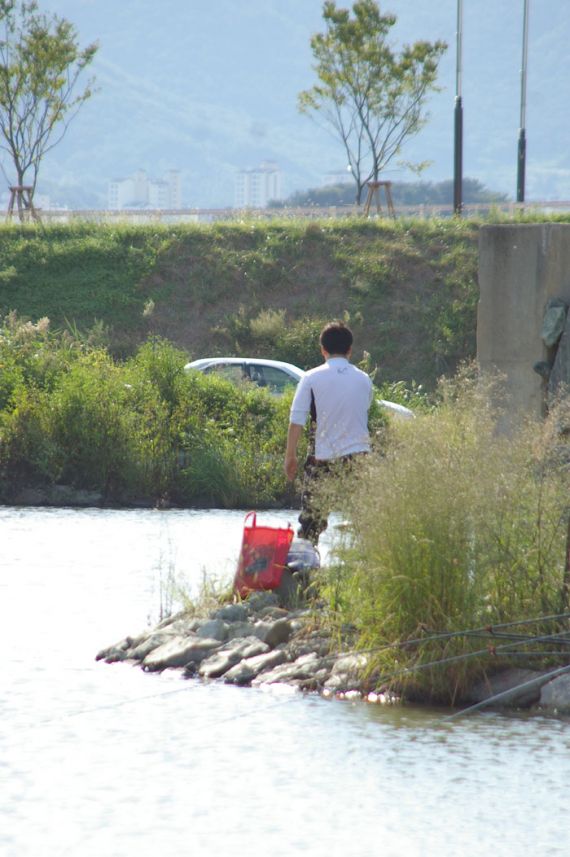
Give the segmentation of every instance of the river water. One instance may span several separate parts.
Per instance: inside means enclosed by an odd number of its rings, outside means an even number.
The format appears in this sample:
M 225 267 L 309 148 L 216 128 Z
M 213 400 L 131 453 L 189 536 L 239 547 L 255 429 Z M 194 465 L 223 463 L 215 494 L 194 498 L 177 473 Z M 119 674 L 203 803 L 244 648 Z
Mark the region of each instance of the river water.
M 182 680 L 179 673 L 148 674 L 124 664 L 95 663 L 97 650 L 154 622 L 169 599 L 167 580 L 172 577 L 196 593 L 204 575 L 230 580 L 239 548 L 243 516 L 241 512 L 60 510 L 0 508 L 0 635 L 2 659 L 0 694 L 0 856 L 9 857 L 154 857 L 158 854 L 266 857 L 300 854 L 341 857 L 440 857 L 491 854 L 495 857 L 567 855 L 567 789 L 570 778 L 570 724 L 562 720 L 481 714 L 446 723 L 445 712 L 408 706 L 396 708 L 326 700 L 276 689 L 260 690 Z M 294 513 L 274 512 L 261 516 L 269 524 L 292 520 Z

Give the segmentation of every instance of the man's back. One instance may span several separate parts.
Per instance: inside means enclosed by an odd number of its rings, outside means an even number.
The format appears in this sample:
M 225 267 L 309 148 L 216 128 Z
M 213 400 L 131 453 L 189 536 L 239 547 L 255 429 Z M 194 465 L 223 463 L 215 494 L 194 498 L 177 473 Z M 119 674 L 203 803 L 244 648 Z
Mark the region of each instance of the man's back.
M 372 396 L 372 383 L 367 375 L 349 362 L 345 357 L 334 356 L 328 358 L 325 363 L 307 372 L 299 384 L 291 408 L 291 422 L 303 425 L 314 401 L 316 416 L 315 456 L 317 460 L 327 460 L 370 450 L 367 422 L 369 408 Z

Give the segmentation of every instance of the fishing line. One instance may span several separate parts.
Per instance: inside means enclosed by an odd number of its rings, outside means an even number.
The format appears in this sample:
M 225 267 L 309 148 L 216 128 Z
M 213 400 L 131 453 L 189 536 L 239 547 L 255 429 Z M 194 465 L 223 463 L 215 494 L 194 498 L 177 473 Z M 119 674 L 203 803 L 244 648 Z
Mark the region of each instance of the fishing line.
M 426 636 L 386 643 L 380 646 L 358 649 L 350 649 L 336 655 L 331 655 L 327 657 L 343 657 L 353 655 L 378 653 L 397 648 L 411 647 L 422 643 L 433 642 L 468 636 L 480 636 L 485 638 L 489 635 L 512 640 L 547 641 L 551 638 L 543 637 L 539 638 L 527 635 L 502 634 L 496 633 L 495 629 L 506 628 L 526 624 L 533 624 L 543 621 L 570 618 L 570 613 L 561 613 L 498 624 L 482 626 L 480 628 L 449 632 L 437 632 L 431 633 Z M 566 642 L 570 644 L 570 638 L 566 639 L 560 637 L 560 642 Z M 568 633 L 564 631 L 559 634 Z
M 490 639 L 504 639 L 515 640 L 523 642 L 531 642 L 539 640 L 546 642 L 550 641 L 570 644 L 570 638 L 554 635 L 508 634 L 510 633 L 497 632 L 491 629 L 486 634 L 478 631 L 472 631 L 466 632 L 466 636 L 472 636 Z M 558 632 L 561 634 L 567 632 Z
M 188 684 L 180 688 L 123 700 L 113 703 L 104 704 L 71 712 L 62 713 L 50 718 L 46 718 L 29 725 L 27 728 L 37 728 L 61 722 L 70 719 L 99 712 L 105 710 L 110 710 L 136 703 L 160 698 L 176 694 L 187 691 L 199 686 Z
M 523 651 L 518 652 L 504 652 L 503 655 L 511 657 L 515 656 L 528 657 L 526 658 L 535 657 L 563 657 L 567 658 L 567 654 L 565 652 L 557 651 L 539 651 L 535 652 Z
M 101 711 L 118 709 L 128 705 L 149 701 L 205 687 L 202 681 L 195 681 L 195 683 L 186 683 L 183 687 L 138 697 L 128 699 L 71 712 L 63 713 L 53 717 L 41 720 L 26 727 L 27 730 L 34 729 L 64 722 L 73 718 L 97 713 Z M 247 716 L 251 716 L 252 712 L 248 711 L 218 720 L 208 722 L 208 727 L 215 726 Z M 291 697 L 281 699 L 264 707 L 261 712 L 283 705 L 290 701 Z
M 480 702 L 447 716 L 443 718 L 443 722 L 450 722 L 460 717 L 474 712 L 486 706 L 513 695 L 519 691 L 537 685 L 535 684 L 546 683 L 556 677 L 570 672 L 570 665 L 566 665 L 529 680 L 509 689 L 496 694 Z
M 501 652 L 506 650 L 513 646 L 518 645 L 521 641 L 517 640 L 494 647 L 491 653 L 488 647 L 484 649 L 480 649 L 472 652 L 455 655 L 433 661 L 402 668 L 387 675 L 381 676 L 377 679 L 376 684 L 384 683 L 393 679 L 423 670 L 464 660 L 471 658 L 485 656 L 495 656 L 496 652 Z M 528 640 L 529 643 L 535 643 L 544 641 L 543 637 L 537 636 Z M 557 635 L 550 635 L 547 640 L 550 641 Z

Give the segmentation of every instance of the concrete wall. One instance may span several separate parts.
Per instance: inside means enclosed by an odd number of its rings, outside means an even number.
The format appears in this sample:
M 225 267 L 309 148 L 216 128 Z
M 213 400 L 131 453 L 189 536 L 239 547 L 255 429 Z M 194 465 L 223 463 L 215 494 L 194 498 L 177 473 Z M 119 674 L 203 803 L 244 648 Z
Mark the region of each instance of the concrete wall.
M 544 411 L 544 380 L 532 369 L 535 362 L 548 359 L 547 350 L 540 337 L 547 300 L 558 296 L 570 302 L 570 224 L 540 224 L 500 225 L 482 227 L 480 232 L 479 245 L 479 275 L 480 295 L 477 326 L 477 359 L 482 370 L 498 370 L 506 376 L 506 391 L 514 413 L 541 416 Z

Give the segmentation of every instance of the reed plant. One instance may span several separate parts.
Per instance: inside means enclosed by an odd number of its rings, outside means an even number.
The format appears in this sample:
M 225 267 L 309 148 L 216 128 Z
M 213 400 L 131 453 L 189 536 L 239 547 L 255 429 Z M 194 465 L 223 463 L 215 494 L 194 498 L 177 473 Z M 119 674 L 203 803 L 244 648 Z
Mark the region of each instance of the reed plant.
M 460 696 L 476 675 L 505 661 L 470 657 L 481 645 L 481 640 L 461 635 L 432 643 L 427 639 L 442 632 L 457 632 L 543 615 L 563 613 L 569 608 L 565 579 L 570 487 L 570 449 L 560 425 L 570 427 L 570 402 L 561 402 L 544 422 L 533 421 L 501 432 L 504 416 L 497 404 L 498 381 L 485 382 L 466 370 L 452 381 L 441 382 L 438 406 L 419 415 L 415 420 L 392 424 L 381 449 L 371 456 L 344 493 L 343 510 L 351 525 L 338 549 L 327 589 L 339 621 L 357 627 L 361 646 L 374 650 L 374 670 L 411 696 L 418 693 L 448 702 Z M 425 664 L 465 654 L 467 658 L 424 671 Z M 405 644 L 420 639 L 426 642 Z

